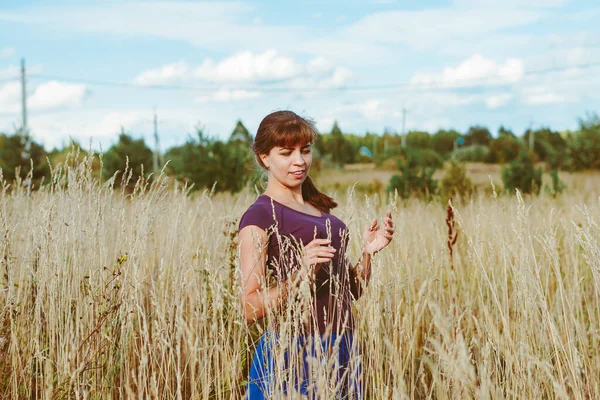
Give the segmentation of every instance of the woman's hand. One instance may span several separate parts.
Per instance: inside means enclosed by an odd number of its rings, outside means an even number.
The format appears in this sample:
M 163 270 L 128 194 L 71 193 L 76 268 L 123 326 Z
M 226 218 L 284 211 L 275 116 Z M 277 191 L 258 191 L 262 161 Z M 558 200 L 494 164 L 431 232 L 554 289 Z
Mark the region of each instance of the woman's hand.
M 393 237 L 394 231 L 391 213 L 388 211 L 382 225 L 379 225 L 378 219 L 374 219 L 371 225 L 364 228 L 363 235 L 364 251 L 370 254 L 374 254 L 386 247 L 391 241 Z
M 303 264 L 300 269 L 292 274 L 291 282 L 295 285 L 299 284 L 300 281 L 307 279 L 312 282 L 316 274 L 320 268 L 321 265 L 330 261 L 334 256 L 336 252 L 336 249 L 330 246 L 332 240 L 326 239 L 315 239 L 304 247 L 302 256 Z
M 315 272 L 319 269 L 315 267 L 319 264 L 329 262 L 335 256 L 336 249 L 330 246 L 332 240 L 326 239 L 315 239 L 306 246 L 304 248 L 303 260 L 305 265 L 310 266 Z

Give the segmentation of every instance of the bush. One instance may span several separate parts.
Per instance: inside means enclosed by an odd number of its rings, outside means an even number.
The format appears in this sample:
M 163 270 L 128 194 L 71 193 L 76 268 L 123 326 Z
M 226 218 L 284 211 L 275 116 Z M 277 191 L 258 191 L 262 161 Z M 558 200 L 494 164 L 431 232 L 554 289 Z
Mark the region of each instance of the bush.
M 28 151 L 26 151 L 26 141 L 18 134 L 9 135 L 0 133 L 0 169 L 5 180 L 11 182 L 17 178 L 24 179 L 31 173 L 32 182 L 27 182 L 38 188 L 46 175 L 48 177 L 50 169 L 46 159 L 47 153 L 41 145 L 30 139 Z
M 471 146 L 464 147 L 456 150 L 451 154 L 451 158 L 459 162 L 484 162 L 489 153 L 489 149 L 487 146 L 479 145 L 473 145 Z
M 516 137 L 505 134 L 492 141 L 489 147 L 489 152 L 485 158 L 485 162 L 490 163 L 503 163 L 510 162 L 517 158 L 522 147 L 522 142 L 518 139 Z
M 416 197 L 429 199 L 437 192 L 437 181 L 432 179 L 437 167 L 420 164 L 425 160 L 419 157 L 421 152 L 408 151 L 406 155 L 406 161 L 399 160 L 398 167 L 401 173 L 393 175 L 388 186 L 388 193 L 392 192 L 396 190 L 402 198 Z
M 400 159 L 397 162 L 397 166 L 401 171 L 404 162 L 410 158 L 410 162 L 415 166 L 424 167 L 428 167 L 436 169 L 443 167 L 443 160 L 441 156 L 434 150 L 428 149 L 408 148 L 403 150 L 404 160 Z
M 553 187 L 548 187 L 546 184 L 545 190 L 546 192 L 555 197 L 559 194 L 563 192 L 566 187 L 565 185 L 559 177 L 557 169 L 554 169 L 549 172 L 551 178 L 552 186 Z
M 505 189 L 512 193 L 518 188 L 523 193 L 532 193 L 539 194 L 542 180 L 542 172 L 541 168 L 535 169 L 534 167 L 532 158 L 526 150 L 522 149 L 517 159 L 511 162 L 509 166 L 502 169 L 502 179 Z
M 474 193 L 474 186 L 471 180 L 466 176 L 466 168 L 464 164 L 451 160 L 446 169 L 446 173 L 440 184 L 440 193 L 442 197 L 442 201 L 445 202 L 449 199 L 453 199 L 456 203 L 457 200 L 466 200 Z

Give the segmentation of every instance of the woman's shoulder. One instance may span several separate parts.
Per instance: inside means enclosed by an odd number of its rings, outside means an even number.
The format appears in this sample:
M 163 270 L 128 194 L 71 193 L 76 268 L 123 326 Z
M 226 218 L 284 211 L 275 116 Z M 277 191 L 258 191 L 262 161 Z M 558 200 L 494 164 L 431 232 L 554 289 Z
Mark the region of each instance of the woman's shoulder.
M 239 225 L 239 231 L 246 226 L 255 225 L 262 229 L 266 230 L 274 224 L 275 220 L 273 215 L 274 211 L 271 203 L 267 197 L 261 194 L 253 204 L 251 204 L 241 217 Z

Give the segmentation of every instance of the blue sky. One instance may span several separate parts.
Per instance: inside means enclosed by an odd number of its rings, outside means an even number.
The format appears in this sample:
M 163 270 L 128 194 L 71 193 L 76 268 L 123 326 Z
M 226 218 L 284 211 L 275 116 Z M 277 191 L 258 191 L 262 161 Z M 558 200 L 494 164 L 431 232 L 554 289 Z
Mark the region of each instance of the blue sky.
M 548 126 L 556 130 L 575 129 L 579 118 L 600 108 L 600 4 L 587 0 L 502 0 L 409 1 L 373 0 L 279 2 L 262 0 L 231 2 L 163 1 L 1 1 L 0 6 L 0 131 L 10 131 L 21 125 L 19 71 L 20 58 L 27 59 L 29 126 L 34 137 L 49 147 L 64 144 L 70 137 L 105 148 L 115 140 L 121 126 L 137 137 L 151 138 L 153 109 L 157 110 L 162 148 L 182 143 L 199 123 L 212 135 L 226 139 L 240 118 L 252 133 L 263 117 L 275 109 L 290 109 L 314 119 L 322 132 L 328 132 L 336 119 L 344 131 L 360 134 L 402 129 L 402 109 L 406 107 L 406 129 L 434 130 L 453 128 L 463 131 L 473 124 L 487 125 L 494 133 L 501 124 L 520 134 L 528 127 Z

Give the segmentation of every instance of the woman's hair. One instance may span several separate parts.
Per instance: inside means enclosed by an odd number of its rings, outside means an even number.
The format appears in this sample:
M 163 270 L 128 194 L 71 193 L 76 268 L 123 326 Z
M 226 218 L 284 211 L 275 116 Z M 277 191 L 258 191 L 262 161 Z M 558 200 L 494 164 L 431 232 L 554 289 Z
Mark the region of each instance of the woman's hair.
M 266 169 L 266 168 L 259 155 L 269 153 L 273 147 L 294 147 L 298 145 L 303 145 L 314 142 L 318 138 L 318 133 L 312 120 L 301 117 L 291 111 L 284 110 L 274 112 L 266 116 L 260 123 L 252 148 L 257 162 L 261 168 Z M 304 200 L 309 202 L 315 207 L 323 212 L 329 212 L 338 205 L 333 198 L 320 192 L 313 183 L 311 178 L 308 175 L 302 185 L 302 195 Z

